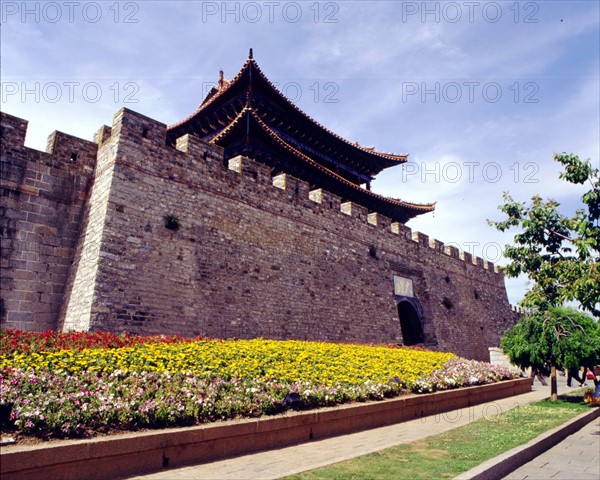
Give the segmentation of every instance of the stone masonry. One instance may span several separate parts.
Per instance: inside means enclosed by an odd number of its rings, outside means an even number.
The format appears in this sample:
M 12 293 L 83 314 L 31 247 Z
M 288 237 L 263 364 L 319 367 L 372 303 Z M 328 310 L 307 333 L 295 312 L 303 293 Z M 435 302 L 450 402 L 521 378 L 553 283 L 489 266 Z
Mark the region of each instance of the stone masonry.
M 73 249 L 79 237 L 83 210 L 93 176 L 96 159 L 97 144 L 57 132 L 49 137 L 47 153 L 41 152 L 23 147 L 27 122 L 3 113 L 1 137 L 1 192 L 0 215 L 1 265 L 1 285 L 0 318 L 3 328 L 11 327 L 26 330 L 43 330 L 57 327 L 58 316 L 73 258 Z
M 127 331 L 142 334 L 180 334 L 185 336 L 290 338 L 350 342 L 403 343 L 393 276 L 411 280 L 416 300 L 420 306 L 425 345 L 471 358 L 489 360 L 488 347 L 498 346 L 501 334 L 516 321 L 506 296 L 503 276 L 497 267 L 390 220 L 320 189 L 311 191 L 308 184 L 284 173 L 273 177 L 268 167 L 244 157 L 225 158 L 222 149 L 188 135 L 178 139 L 176 148 L 166 145 L 166 125 L 124 108 L 115 114 L 112 127 L 101 127 L 92 143 L 57 132 L 51 135 L 47 154 L 23 146 L 27 121 L 2 113 L 2 295 L 1 328 Z M 177 219 L 179 228 L 167 228 L 166 216 Z

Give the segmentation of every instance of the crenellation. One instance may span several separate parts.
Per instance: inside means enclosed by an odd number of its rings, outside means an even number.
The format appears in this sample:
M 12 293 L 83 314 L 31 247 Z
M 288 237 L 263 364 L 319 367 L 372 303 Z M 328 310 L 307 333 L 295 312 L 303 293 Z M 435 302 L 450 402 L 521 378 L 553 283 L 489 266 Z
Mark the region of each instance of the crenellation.
M 412 235 L 411 237 L 413 241 L 421 245 L 423 245 L 429 247 L 429 236 L 420 232 L 416 231 L 412 231 Z
M 357 219 L 366 221 L 368 212 L 367 208 L 350 201 L 348 201 L 340 204 L 340 211 L 344 214 Z
M 319 202 L 324 208 L 337 212 L 341 211 L 341 199 L 339 196 L 332 193 L 326 190 L 320 188 L 313 191 L 313 197 L 316 196 L 319 198 Z
M 267 166 L 244 156 L 239 155 L 228 160 L 227 162 L 229 170 L 235 171 L 237 173 L 241 174 L 242 177 L 261 184 L 267 185 L 272 183 L 271 176 L 271 169 Z
M 97 143 L 75 137 L 58 131 L 54 131 L 49 136 L 47 142 L 47 153 L 57 158 L 66 164 L 71 168 L 92 168 L 95 166 L 98 147 Z
M 390 227 L 390 231 L 394 234 L 398 235 L 403 238 L 406 239 L 412 239 L 412 229 L 404 224 L 399 222 L 393 222 Z
M 321 189 L 316 189 L 314 190 L 310 190 L 309 193 L 309 200 L 310 200 L 318 204 L 323 204 L 323 194 L 322 196 L 323 190 Z
M 14 328 L 24 322 L 43 329 L 55 328 L 67 278 L 74 251 L 74 245 L 79 232 L 82 212 L 86 198 L 88 184 L 96 162 L 97 147 L 95 143 L 60 132 L 54 132 L 49 137 L 47 153 L 26 147 L 23 142 L 27 121 L 2 113 L 2 187 L 10 193 L 5 199 L 1 224 L 8 234 L 7 242 L 2 242 L 3 255 L 2 270 L 2 299 L 11 307 L 2 312 L 2 328 Z M 7 300 L 17 299 L 18 303 Z
M 285 191 L 287 188 L 287 174 L 283 173 L 272 177 L 272 184 L 274 187 Z
M 100 145 L 107 141 L 111 136 L 112 130 L 112 128 L 106 125 L 103 125 L 95 132 L 93 138 L 93 142 L 97 144 L 98 145 Z
M 450 245 L 446 245 L 444 248 L 444 253 L 449 256 L 453 258 L 459 258 L 459 252 L 458 248 Z
M 472 254 L 468 252 L 463 251 L 459 251 L 459 258 L 464 262 L 468 264 L 472 264 L 474 263 Z
M 242 155 L 231 158 L 227 161 L 228 169 L 237 173 L 241 175 L 243 171 L 243 164 L 245 157 L 243 157 Z
M 176 149 L 190 156 L 195 160 L 201 161 L 216 162 L 222 165 L 222 159 L 224 156 L 224 152 L 223 148 L 215 145 L 212 145 L 204 141 L 193 135 L 187 134 L 176 139 Z
M 383 230 L 389 230 L 391 227 L 392 220 L 388 217 L 377 212 L 372 212 L 367 215 L 367 220 L 368 224 L 378 227 Z
M 10 162 L 3 160 L 7 167 L 7 171 L 3 171 L 3 180 L 8 179 L 7 175 L 15 174 L 15 167 L 22 170 L 23 175 L 39 175 L 43 172 L 52 177 L 58 174 L 55 169 L 67 167 L 71 171 L 77 171 L 82 169 L 88 171 L 95 166 L 97 147 L 93 142 L 57 131 L 48 136 L 46 152 L 43 152 L 25 147 L 24 143 L 28 122 L 12 115 L 1 112 L 2 150 L 4 154 L 11 154 Z M 26 169 L 27 163 L 32 161 L 48 163 L 46 166 L 37 166 L 35 170 Z M 20 155 L 13 155 L 20 151 L 24 153 Z M 41 177 L 35 177 L 37 182 Z
M 429 239 L 429 247 L 434 250 L 440 253 L 444 252 L 445 245 L 444 243 L 436 239 Z
M 321 199 L 319 195 L 310 191 L 310 185 L 306 182 L 288 174 L 284 173 L 272 177 L 272 185 L 277 188 L 285 191 L 290 199 L 295 201 L 310 200 L 315 201 L 314 198 Z M 305 203 L 308 207 L 311 204 Z M 315 203 L 321 203 L 320 201 Z
M 111 136 L 119 137 L 120 141 L 131 141 L 141 147 L 153 145 L 159 147 L 164 147 L 166 144 L 166 124 L 157 121 L 151 118 L 133 111 L 126 108 L 122 108 L 113 116 L 113 123 L 111 131 Z
M 0 112 L 0 137 L 2 140 L 2 146 L 4 150 L 12 147 L 23 147 L 25 143 L 28 121 L 1 111 Z

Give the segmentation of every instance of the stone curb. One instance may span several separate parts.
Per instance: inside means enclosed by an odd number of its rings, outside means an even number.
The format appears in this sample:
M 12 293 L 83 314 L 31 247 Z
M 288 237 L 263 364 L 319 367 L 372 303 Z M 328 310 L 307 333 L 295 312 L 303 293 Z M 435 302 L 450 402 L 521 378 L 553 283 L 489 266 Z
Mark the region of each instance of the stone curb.
M 527 444 L 516 447 L 473 468 L 457 476 L 454 480 L 486 480 L 503 478 L 518 468 L 531 461 L 582 428 L 587 424 L 600 416 L 600 408 L 593 408 L 591 411 L 583 413 L 568 422 L 542 434 L 528 442 Z
M 76 480 L 98 480 L 134 475 L 217 460 L 263 450 L 270 450 L 318 439 L 330 437 L 392 424 L 513 396 L 531 391 L 532 379 L 518 379 L 480 386 L 396 398 L 375 402 L 351 404 L 303 412 L 294 412 L 270 418 L 234 420 L 199 426 L 137 433 L 75 441 L 70 440 L 36 446 L 18 446 L 2 448 L 0 471 L 3 480 L 20 479 L 58 478 Z

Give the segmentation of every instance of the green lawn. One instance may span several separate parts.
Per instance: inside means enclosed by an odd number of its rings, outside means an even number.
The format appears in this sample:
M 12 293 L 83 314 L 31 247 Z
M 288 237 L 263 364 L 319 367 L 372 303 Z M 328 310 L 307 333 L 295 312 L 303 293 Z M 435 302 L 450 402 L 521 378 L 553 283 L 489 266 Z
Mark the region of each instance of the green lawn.
M 341 480 L 358 479 L 415 479 L 452 478 L 489 459 L 520 445 L 584 412 L 589 410 L 589 406 L 582 402 L 583 389 L 568 397 L 561 397 L 557 403 L 546 400 L 519 407 L 499 415 L 479 420 L 444 433 L 428 437 L 420 441 L 402 445 L 287 478 L 312 480 L 321 479 L 337 479 Z

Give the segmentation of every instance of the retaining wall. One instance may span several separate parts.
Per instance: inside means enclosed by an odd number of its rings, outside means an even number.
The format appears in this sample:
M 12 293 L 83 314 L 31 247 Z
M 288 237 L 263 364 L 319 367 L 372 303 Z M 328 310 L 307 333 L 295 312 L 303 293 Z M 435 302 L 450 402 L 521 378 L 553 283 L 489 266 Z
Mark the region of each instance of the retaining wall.
M 304 442 L 392 424 L 493 401 L 531 391 L 532 379 L 519 379 L 487 385 L 419 395 L 412 395 L 376 402 L 343 405 L 336 407 L 256 419 L 229 421 L 202 426 L 121 435 L 86 440 L 55 442 L 45 445 L 3 447 L 0 459 L 2 480 L 36 480 L 40 478 L 56 478 L 78 480 L 94 480 L 109 479 L 211 461 L 258 451 L 282 447 Z

